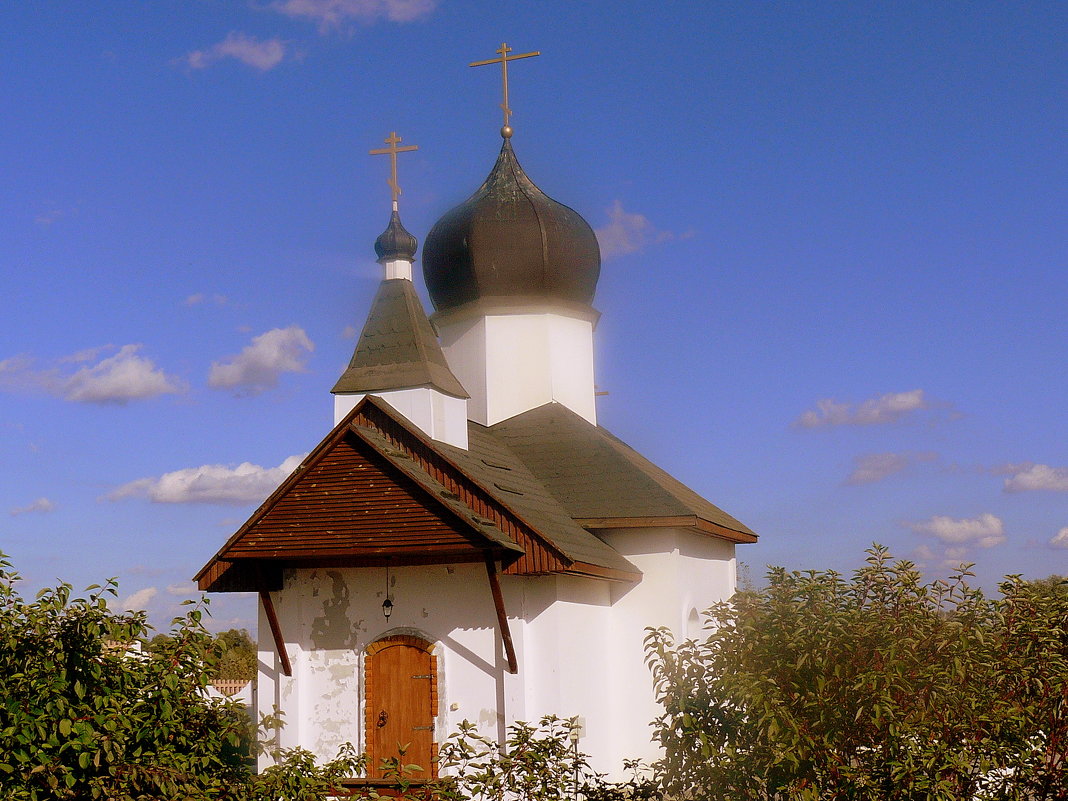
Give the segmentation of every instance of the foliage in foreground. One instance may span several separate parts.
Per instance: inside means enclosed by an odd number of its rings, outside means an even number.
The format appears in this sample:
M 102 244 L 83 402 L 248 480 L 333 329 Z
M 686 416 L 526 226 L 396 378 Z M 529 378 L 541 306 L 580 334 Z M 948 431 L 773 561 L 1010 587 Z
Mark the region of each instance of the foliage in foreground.
M 247 630 L 232 628 L 214 635 L 214 647 L 217 653 L 212 674 L 213 679 L 252 681 L 256 676 L 257 653 L 256 645 Z M 159 632 L 146 643 L 145 648 L 153 653 L 173 647 L 171 635 Z
M 67 584 L 43 591 L 33 600 L 24 599 L 17 590 L 18 576 L 0 553 L 0 797 L 6 801 L 37 801 L 70 799 L 220 801 L 302 801 L 333 796 L 345 779 L 364 775 L 367 761 L 346 743 L 332 762 L 322 765 L 305 749 L 272 749 L 273 765 L 257 775 L 253 760 L 258 734 L 240 703 L 208 695 L 207 688 L 228 653 L 240 650 L 248 635 L 237 630 L 213 637 L 202 625 L 203 607 L 192 604 L 184 617 L 174 619 L 170 632 L 153 637 L 143 612 L 114 614 L 106 602 L 117 595 L 114 581 L 87 590 L 87 597 L 75 597 Z M 412 780 L 426 773 L 419 767 L 385 759 L 381 768 L 400 786 L 401 798 L 496 801 L 565 801 L 580 792 L 587 801 L 618 801 L 651 798 L 649 782 L 637 776 L 624 784 L 609 784 L 589 769 L 586 756 L 573 746 L 572 723 L 549 716 L 536 725 L 518 723 L 511 727 L 506 747 L 482 737 L 468 724 L 442 744 L 439 767 L 456 775 L 430 782 Z M 282 722 L 274 715 L 260 722 L 265 735 Z
M 850 581 L 833 572 L 771 570 L 765 590 L 743 592 L 708 611 L 706 640 L 674 643 L 668 630 L 651 631 L 645 645 L 665 714 L 654 726 L 667 755 L 657 767 L 667 795 L 676 798 L 811 801 L 815 799 L 1049 801 L 1068 799 L 1068 594 L 1053 581 L 1030 583 L 1011 576 L 1001 586 L 1001 598 L 989 599 L 966 584 L 967 568 L 947 581 L 924 584 L 911 562 L 893 562 L 885 548 L 876 545 Z
M 327 766 L 316 765 L 308 752 L 297 750 L 277 752 L 277 766 L 257 776 L 251 760 L 256 734 L 242 706 L 227 699 L 208 699 L 206 691 L 221 650 L 201 624 L 202 608 L 192 605 L 185 617 L 176 619 L 168 637 L 151 650 L 139 648 L 151 633 L 143 613 L 117 615 L 108 610 L 107 599 L 115 596 L 114 582 L 90 588 L 88 597 L 72 597 L 69 584 L 45 591 L 29 602 L 16 591 L 18 576 L 0 554 L 0 796 L 7 801 L 31 801 L 61 799 L 215 799 L 237 801 L 319 798 L 341 778 L 360 774 L 364 762 L 346 748 Z
M 520 721 L 508 727 L 505 745 L 479 734 L 474 725 L 466 721 L 442 745 L 439 751 L 439 769 L 449 775 L 435 783 L 435 797 L 453 801 L 571 801 L 581 798 L 585 801 L 641 801 L 660 798 L 655 785 L 637 762 L 625 763 L 631 774 L 627 781 L 618 783 L 609 782 L 591 768 L 587 755 L 577 748 L 575 720 L 546 715 L 536 725 Z

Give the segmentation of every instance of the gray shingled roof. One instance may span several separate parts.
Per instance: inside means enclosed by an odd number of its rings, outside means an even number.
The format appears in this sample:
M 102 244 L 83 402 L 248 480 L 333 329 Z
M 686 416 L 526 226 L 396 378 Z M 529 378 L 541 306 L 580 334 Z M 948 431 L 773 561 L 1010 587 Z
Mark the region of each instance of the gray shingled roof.
M 633 574 L 637 577 L 642 572 L 616 551 L 587 530 L 578 525 L 561 505 L 501 439 L 484 426 L 469 422 L 469 450 L 465 450 L 438 442 L 433 443 L 500 502 L 512 510 L 545 537 L 570 559 Z
M 736 532 L 756 536 L 749 528 L 677 480 L 601 427 L 592 424 L 560 404 L 550 403 L 496 424 L 488 431 L 515 454 L 574 519 L 695 516 Z
M 404 279 L 388 279 L 381 283 L 348 367 L 332 389 L 332 393 L 359 393 L 430 386 L 455 397 L 468 398 L 468 394 L 449 368 L 436 336 L 411 281 Z

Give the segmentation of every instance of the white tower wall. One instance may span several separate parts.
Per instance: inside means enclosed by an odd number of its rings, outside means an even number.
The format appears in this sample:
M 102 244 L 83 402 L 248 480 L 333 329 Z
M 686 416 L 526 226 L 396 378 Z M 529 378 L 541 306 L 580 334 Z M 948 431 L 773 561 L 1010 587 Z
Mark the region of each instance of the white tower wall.
M 490 314 L 476 316 L 443 315 L 435 319 L 444 353 L 451 369 L 471 396 L 468 408 L 469 419 L 488 426 L 553 401 L 565 406 L 596 425 L 593 340 L 593 321 L 554 311 Z
M 338 424 L 359 402 L 367 394 L 373 394 L 385 401 L 431 438 L 466 450 L 468 446 L 467 400 L 450 396 L 428 386 L 371 393 L 334 394 L 334 425 Z

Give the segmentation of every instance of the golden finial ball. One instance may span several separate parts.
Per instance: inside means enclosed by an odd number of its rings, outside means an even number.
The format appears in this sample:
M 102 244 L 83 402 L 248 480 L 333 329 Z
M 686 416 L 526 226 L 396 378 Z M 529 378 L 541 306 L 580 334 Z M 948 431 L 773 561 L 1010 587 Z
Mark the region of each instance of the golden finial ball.
M 506 125 L 501 128 L 501 136 L 505 139 L 511 138 L 513 131 L 512 126 Z

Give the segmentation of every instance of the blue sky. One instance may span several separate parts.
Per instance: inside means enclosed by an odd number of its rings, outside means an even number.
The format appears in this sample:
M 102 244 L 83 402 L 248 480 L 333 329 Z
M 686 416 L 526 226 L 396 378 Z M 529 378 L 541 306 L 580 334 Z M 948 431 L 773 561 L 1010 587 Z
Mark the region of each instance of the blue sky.
M 0 544 L 33 589 L 61 578 L 79 586 L 117 575 L 123 599 L 165 623 L 191 591 L 190 578 L 286 472 L 331 426 L 331 388 L 353 347 L 379 276 L 371 245 L 390 213 L 387 160 L 367 155 L 393 130 L 421 150 L 401 157 L 402 217 L 417 238 L 483 180 L 499 149 L 499 71 L 466 63 L 492 57 L 500 42 L 543 53 L 510 69 L 515 152 L 541 189 L 580 211 L 599 232 L 605 256 L 597 298 L 600 423 L 762 534 L 739 554 L 758 577 L 766 564 L 851 570 L 875 540 L 942 576 L 954 560 L 976 561 L 977 581 L 991 589 L 1005 572 L 1037 577 L 1068 571 L 1068 380 L 1064 367 L 1068 298 L 1068 63 L 1063 56 L 1068 7 L 1061 3 L 459 2 L 452 0 L 116 0 L 9 4 L 0 12 L 3 124 L 0 128 L 0 454 Z M 216 597 L 214 626 L 250 625 L 254 607 L 248 597 Z

